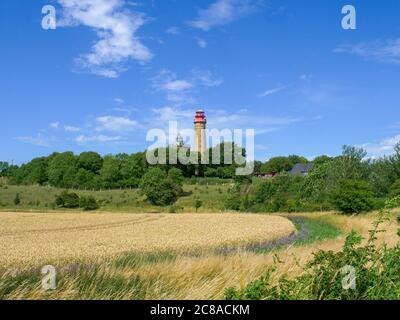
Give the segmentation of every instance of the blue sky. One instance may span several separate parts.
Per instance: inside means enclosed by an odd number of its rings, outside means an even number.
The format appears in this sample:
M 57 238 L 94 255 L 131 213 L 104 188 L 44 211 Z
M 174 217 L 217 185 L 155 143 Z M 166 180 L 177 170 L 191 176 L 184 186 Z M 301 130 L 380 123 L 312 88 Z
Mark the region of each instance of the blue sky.
M 310 158 L 320 154 L 337 155 L 344 144 L 364 146 L 373 157 L 390 153 L 395 143 L 400 139 L 400 2 L 396 0 L 331 1 L 311 0 L 209 0 L 205 1 L 175 0 L 132 1 L 114 0 L 50 0 L 44 1 L 2 0 L 0 4 L 0 38 L 1 42 L 0 77 L 1 136 L 0 160 L 19 163 L 56 151 L 97 151 L 102 154 L 143 151 L 149 144 L 144 138 L 150 128 L 164 128 L 169 120 L 178 120 L 180 128 L 192 127 L 194 110 L 201 106 L 206 110 L 210 128 L 255 128 L 256 159 L 263 160 L 276 155 L 300 154 Z M 351 3 L 357 11 L 357 30 L 345 30 L 341 27 L 342 7 Z M 42 6 L 52 4 L 57 12 L 57 30 L 42 30 Z

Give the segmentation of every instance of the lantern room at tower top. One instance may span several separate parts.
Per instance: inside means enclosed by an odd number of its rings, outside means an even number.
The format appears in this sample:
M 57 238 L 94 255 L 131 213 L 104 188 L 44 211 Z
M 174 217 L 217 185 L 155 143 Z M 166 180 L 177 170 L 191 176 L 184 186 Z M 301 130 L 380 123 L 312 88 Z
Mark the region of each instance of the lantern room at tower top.
M 204 110 L 200 109 L 198 109 L 195 114 L 194 123 L 204 123 L 204 125 L 207 121 Z

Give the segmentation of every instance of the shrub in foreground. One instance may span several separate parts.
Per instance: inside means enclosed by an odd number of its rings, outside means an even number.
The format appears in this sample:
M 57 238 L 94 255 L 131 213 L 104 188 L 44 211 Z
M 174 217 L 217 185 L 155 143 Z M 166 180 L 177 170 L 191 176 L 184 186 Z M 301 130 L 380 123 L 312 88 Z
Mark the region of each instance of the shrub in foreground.
M 79 207 L 80 201 L 79 196 L 75 193 L 71 192 L 71 193 L 67 191 L 63 191 L 61 194 L 56 196 L 56 198 L 55 202 L 58 207 L 63 208 L 77 208 Z
M 331 195 L 331 199 L 333 206 L 345 214 L 349 214 L 365 212 L 371 211 L 375 207 L 375 202 L 373 194 L 372 189 L 368 183 L 362 180 L 342 180 L 337 187 L 333 190 Z
M 14 205 L 18 206 L 21 202 L 21 198 L 19 193 L 18 192 L 15 196 L 14 201 L 13 199 Z
M 264 276 L 254 281 L 241 290 L 230 288 L 226 290 L 225 298 L 229 300 L 286 300 L 299 299 L 322 300 L 376 300 L 387 299 L 396 300 L 400 298 L 400 243 L 391 249 L 385 245 L 379 247 L 376 243 L 378 233 L 386 231 L 379 228 L 391 212 L 387 209 L 381 211 L 379 218 L 374 223 L 374 227 L 366 244 L 362 245 L 362 237 L 353 231 L 349 234 L 341 251 L 337 252 L 321 250 L 315 254 L 313 259 L 306 266 L 302 275 L 290 280 L 286 274 L 274 280 L 275 268 L 269 269 Z M 351 276 L 353 271 L 355 277 Z
M 400 195 L 400 179 L 398 179 L 398 181 L 397 179 L 391 187 L 390 186 L 390 191 L 389 196 L 391 197 L 395 197 Z
M 178 179 L 176 179 L 176 176 L 170 177 L 162 170 L 158 168 L 152 168 L 144 175 L 141 181 L 140 187 L 142 192 L 152 204 L 161 206 L 170 205 L 174 203 L 177 199 L 182 190 L 182 186 Z
M 93 196 L 81 196 L 79 200 L 79 207 L 84 210 L 86 211 L 90 211 L 99 209 L 99 205 L 96 200 Z

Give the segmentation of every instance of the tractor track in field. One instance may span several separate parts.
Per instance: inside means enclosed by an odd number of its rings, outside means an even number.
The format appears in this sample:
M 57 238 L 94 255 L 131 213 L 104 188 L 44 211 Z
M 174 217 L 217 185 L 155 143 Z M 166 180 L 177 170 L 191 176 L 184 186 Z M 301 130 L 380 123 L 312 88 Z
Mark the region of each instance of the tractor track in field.
M 139 218 L 135 219 L 130 219 L 123 221 L 93 225 L 89 225 L 72 227 L 55 228 L 41 229 L 37 229 L 5 232 L 1 234 L 0 233 L 0 237 L 17 236 L 28 234 L 41 233 L 63 232 L 80 231 L 88 231 L 108 229 L 116 228 L 131 225 L 143 224 L 144 223 L 151 222 L 162 219 L 166 216 L 163 215 L 162 216 L 152 217 Z

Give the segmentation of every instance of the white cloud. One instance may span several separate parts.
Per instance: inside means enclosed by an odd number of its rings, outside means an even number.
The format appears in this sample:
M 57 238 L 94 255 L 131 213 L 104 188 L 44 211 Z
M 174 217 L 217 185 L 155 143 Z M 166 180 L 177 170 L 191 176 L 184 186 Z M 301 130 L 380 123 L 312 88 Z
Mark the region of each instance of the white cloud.
M 81 129 L 77 127 L 66 125 L 68 126 L 64 126 L 64 130 L 67 132 L 79 132 Z
M 163 91 L 166 93 L 167 97 L 166 97 L 168 101 L 174 102 L 191 101 L 191 100 L 188 96 L 189 89 L 193 88 L 193 84 L 189 80 L 183 79 L 178 79 L 177 75 L 172 72 L 168 70 L 162 70 L 157 76 L 152 79 L 152 87 L 158 91 Z
M 351 45 L 343 45 L 338 47 L 333 51 L 336 53 L 346 53 L 355 55 L 360 57 L 366 60 L 370 60 L 388 63 L 396 64 L 400 64 L 400 38 L 397 39 L 381 41 L 365 42 L 360 43 Z
M 57 0 L 63 8 L 61 26 L 77 26 L 81 25 L 89 27 L 95 30 L 98 39 L 92 47 L 92 51 L 76 59 L 76 62 L 79 67 L 94 74 L 110 78 L 116 78 L 124 69 L 121 65 L 129 59 L 134 59 L 142 63 L 148 61 L 152 58 L 152 54 L 148 48 L 144 46 L 136 35 L 137 30 L 146 22 L 143 14 L 130 11 L 124 7 L 126 3 L 124 0 Z
M 50 124 L 50 127 L 54 129 L 60 128 L 59 127 L 60 123 L 58 122 L 54 122 Z
M 392 137 L 386 138 L 381 141 L 377 143 L 366 143 L 359 146 L 360 147 L 364 148 L 367 152 L 368 153 L 368 157 L 375 159 L 380 157 L 389 155 L 393 154 L 394 150 L 394 148 L 400 141 L 400 134 Z
M 102 117 L 98 117 L 96 120 L 100 126 L 99 126 L 95 129 L 98 131 L 108 131 L 119 132 L 131 130 L 138 125 L 137 121 L 135 121 L 125 117 L 104 116 Z
M 102 143 L 115 142 L 120 141 L 122 138 L 119 136 L 112 136 L 100 135 L 88 136 L 84 135 L 80 135 L 74 139 L 79 144 L 84 144 L 92 142 L 98 143 Z
M 124 104 L 125 100 L 124 102 L 124 99 L 120 98 L 114 98 L 113 100 L 115 103 L 119 105 Z
M 206 70 L 201 70 L 195 69 L 193 70 L 192 71 L 193 79 L 192 81 L 197 84 L 202 86 L 209 87 L 214 87 L 219 86 L 223 83 L 223 79 L 214 76 L 210 71 Z
M 130 115 L 135 112 L 139 110 L 137 108 L 123 107 L 117 107 L 112 109 L 113 111 L 121 113 L 126 113 L 124 114 Z
M 197 18 L 187 23 L 193 27 L 198 28 L 204 31 L 208 31 L 214 27 L 222 26 L 230 23 L 236 20 L 254 12 L 264 3 L 260 0 L 218 0 L 211 4 L 208 8 L 200 10 Z
M 166 33 L 173 35 L 179 35 L 180 33 L 180 29 L 177 27 L 174 26 L 169 28 L 166 31 Z
M 168 81 L 161 85 L 161 88 L 167 91 L 183 91 L 192 88 L 193 86 L 189 81 L 185 80 L 170 80 L 172 81 Z
M 197 43 L 199 47 L 203 49 L 207 48 L 208 44 L 207 41 L 201 38 L 196 38 Z
M 199 87 L 212 87 L 217 86 L 222 84 L 222 79 L 216 78 L 213 75 L 210 71 L 196 70 L 192 70 L 190 77 L 186 79 L 182 78 L 178 78 L 176 74 L 168 70 L 162 70 L 157 76 L 152 79 L 152 87 L 158 91 L 163 91 L 166 93 L 168 101 L 176 103 L 184 102 L 188 104 L 189 103 L 194 103 L 195 101 L 189 94 L 195 89 Z
M 279 86 L 281 87 L 274 88 L 266 91 L 260 94 L 259 93 L 259 97 L 264 97 L 272 95 L 286 89 L 288 87 L 284 86 Z
M 14 138 L 17 140 L 21 142 L 37 146 L 44 147 L 50 147 L 51 145 L 51 144 L 40 132 L 36 137 L 32 136 L 25 136 Z
M 169 107 L 164 107 L 160 108 L 155 108 L 151 110 L 157 115 L 157 121 L 161 122 L 176 121 L 183 119 L 187 119 L 188 120 L 194 117 L 194 110 L 189 110 L 187 109 L 185 110 L 177 108 Z

